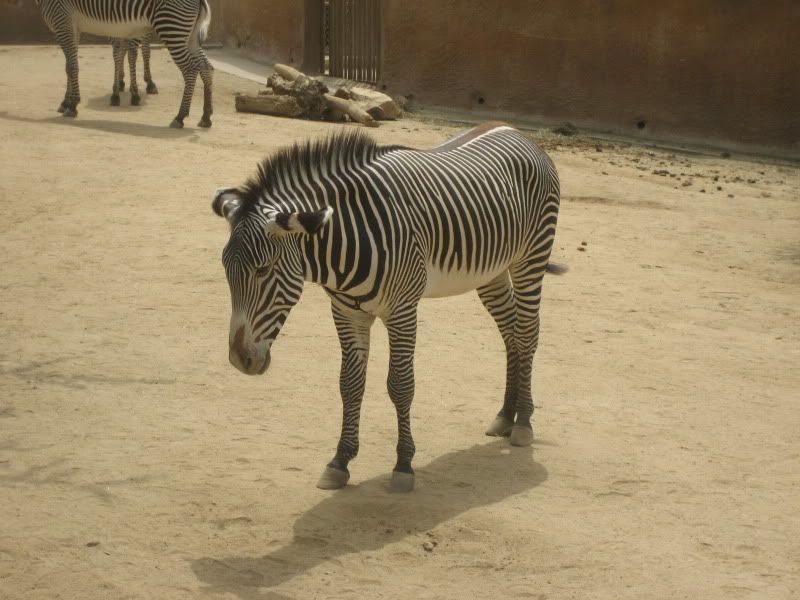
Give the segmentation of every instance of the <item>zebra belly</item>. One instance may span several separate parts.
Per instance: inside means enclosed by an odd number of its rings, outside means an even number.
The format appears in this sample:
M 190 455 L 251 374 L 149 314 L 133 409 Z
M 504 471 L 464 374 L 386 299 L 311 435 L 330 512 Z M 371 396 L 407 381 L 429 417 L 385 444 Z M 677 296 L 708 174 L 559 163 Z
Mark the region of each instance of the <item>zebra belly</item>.
M 139 19 L 131 21 L 104 22 L 82 14 L 76 14 L 74 19 L 79 31 L 93 34 L 117 38 L 140 38 L 152 29 L 151 23 L 146 19 Z
M 459 295 L 476 289 L 488 283 L 507 269 L 506 265 L 491 272 L 484 271 L 480 272 L 460 271 L 454 270 L 447 272 L 428 264 L 426 272 L 426 285 L 423 297 L 430 298 L 445 297 Z

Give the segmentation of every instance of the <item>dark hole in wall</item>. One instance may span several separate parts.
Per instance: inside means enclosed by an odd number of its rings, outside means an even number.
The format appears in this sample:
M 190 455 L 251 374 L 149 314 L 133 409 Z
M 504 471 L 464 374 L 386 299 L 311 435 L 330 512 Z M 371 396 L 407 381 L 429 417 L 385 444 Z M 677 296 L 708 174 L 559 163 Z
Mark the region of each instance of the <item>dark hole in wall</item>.
M 485 104 L 486 100 L 483 96 L 481 96 L 477 98 L 477 103 L 481 105 Z
M 639 120 L 636 125 L 639 130 L 642 130 L 646 128 L 647 122 L 644 120 Z

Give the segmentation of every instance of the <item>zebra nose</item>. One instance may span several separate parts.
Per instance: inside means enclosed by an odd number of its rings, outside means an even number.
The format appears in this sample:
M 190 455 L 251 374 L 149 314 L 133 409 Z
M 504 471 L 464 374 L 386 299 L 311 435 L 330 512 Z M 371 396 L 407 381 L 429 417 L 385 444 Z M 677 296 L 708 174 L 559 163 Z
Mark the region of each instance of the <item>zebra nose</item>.
M 233 364 L 242 370 L 249 372 L 253 363 L 253 360 L 246 348 L 244 344 L 244 326 L 240 326 L 233 338 L 230 345 L 230 359 Z

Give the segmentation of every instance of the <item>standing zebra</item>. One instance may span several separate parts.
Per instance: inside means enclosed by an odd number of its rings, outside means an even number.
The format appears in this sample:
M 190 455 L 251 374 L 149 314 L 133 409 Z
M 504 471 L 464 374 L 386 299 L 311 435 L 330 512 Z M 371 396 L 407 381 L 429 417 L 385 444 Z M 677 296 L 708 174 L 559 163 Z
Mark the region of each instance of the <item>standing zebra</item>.
M 198 126 L 211 127 L 213 69 L 200 45 L 208 29 L 211 14 L 208 0 L 37 0 L 41 7 L 44 20 L 54 33 L 66 57 L 67 87 L 64 100 L 59 109 L 65 116 L 76 117 L 80 96 L 78 78 L 78 48 L 80 33 L 85 32 L 117 38 L 131 39 L 140 38 L 155 29 L 185 78 L 184 93 L 178 113 L 169 126 L 183 128 L 183 120 L 188 115 L 198 72 L 204 83 L 204 111 Z
M 413 362 L 417 323 L 417 306 L 421 298 L 451 296 L 475 289 L 500 330 L 508 354 L 504 404 L 487 435 L 509 435 L 512 445 L 525 446 L 532 444 L 532 360 L 538 343 L 541 290 L 545 271 L 558 271 L 548 263 L 556 227 L 559 204 L 559 179 L 550 158 L 518 131 L 501 123 L 487 123 L 427 152 L 398 146 L 379 146 L 361 133 L 346 133 L 321 142 L 283 150 L 261 163 L 256 176 L 239 188 L 221 188 L 215 194 L 211 208 L 230 222 L 231 234 L 222 256 L 232 298 L 229 359 L 244 374 L 264 374 L 270 363 L 270 348 L 308 280 L 322 285 L 331 298 L 333 316 L 342 348 L 340 387 L 343 403 L 343 425 L 336 453 L 317 485 L 327 490 L 342 487 L 349 480 L 348 462 L 357 455 L 360 407 L 364 390 L 372 322 L 381 317 L 388 330 L 390 349 L 388 393 L 397 410 L 399 437 L 391 488 L 402 492 L 413 488 L 414 476 L 411 463 L 415 450 L 410 427 L 410 409 L 414 392 Z
M 113 39 L 111 43 L 115 70 L 114 81 L 112 89 L 111 106 L 120 106 L 119 93 L 125 89 L 124 74 L 124 61 L 126 54 L 128 55 L 130 72 L 131 105 L 139 105 L 140 101 L 136 73 L 136 65 L 138 49 L 141 45 L 143 59 L 144 79 L 147 84 L 146 89 L 147 94 L 157 94 L 158 90 L 150 72 L 150 57 L 151 51 L 150 42 L 152 35 L 152 31 L 139 39 Z

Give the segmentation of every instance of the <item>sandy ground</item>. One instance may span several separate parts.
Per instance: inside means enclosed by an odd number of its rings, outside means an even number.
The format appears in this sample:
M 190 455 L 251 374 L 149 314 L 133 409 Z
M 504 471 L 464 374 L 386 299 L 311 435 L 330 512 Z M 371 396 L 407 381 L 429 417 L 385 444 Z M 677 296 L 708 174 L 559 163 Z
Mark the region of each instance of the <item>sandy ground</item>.
M 542 338 L 536 366 L 536 441 L 533 449 L 516 449 L 482 434 L 502 401 L 504 358 L 500 337 L 474 294 L 422 304 L 414 414 L 418 490 L 406 496 L 385 490 L 394 459 L 395 417 L 383 385 L 388 361 L 385 329 L 376 324 L 363 419 L 361 454 L 353 464 L 351 485 L 333 494 L 313 487 L 335 446 L 339 429 L 338 346 L 325 295 L 309 285 L 273 349 L 273 367 L 263 379 L 241 376 L 227 361 L 229 295 L 219 257 L 229 231 L 208 207 L 215 187 L 242 182 L 263 155 L 296 140 L 328 133 L 342 126 L 235 114 L 232 92 L 256 90 L 256 84 L 217 72 L 215 127 L 199 131 L 200 94 L 184 131 L 165 128 L 177 110 L 181 79 L 163 50 L 154 53 L 154 76 L 162 92 L 139 107 L 107 107 L 112 65 L 110 48 L 82 47 L 80 117 L 69 121 L 54 113 L 64 89 L 64 60 L 56 48 L 0 48 L 0 199 L 3 217 L 0 244 L 0 599 L 401 598 L 787 599 L 800 597 L 800 368 L 800 174 L 796 167 L 654 150 L 617 143 L 543 136 L 562 176 L 563 203 L 554 258 L 572 267 L 568 275 L 546 281 Z M 459 127 L 407 119 L 373 131 L 378 140 L 426 147 L 450 137 Z

